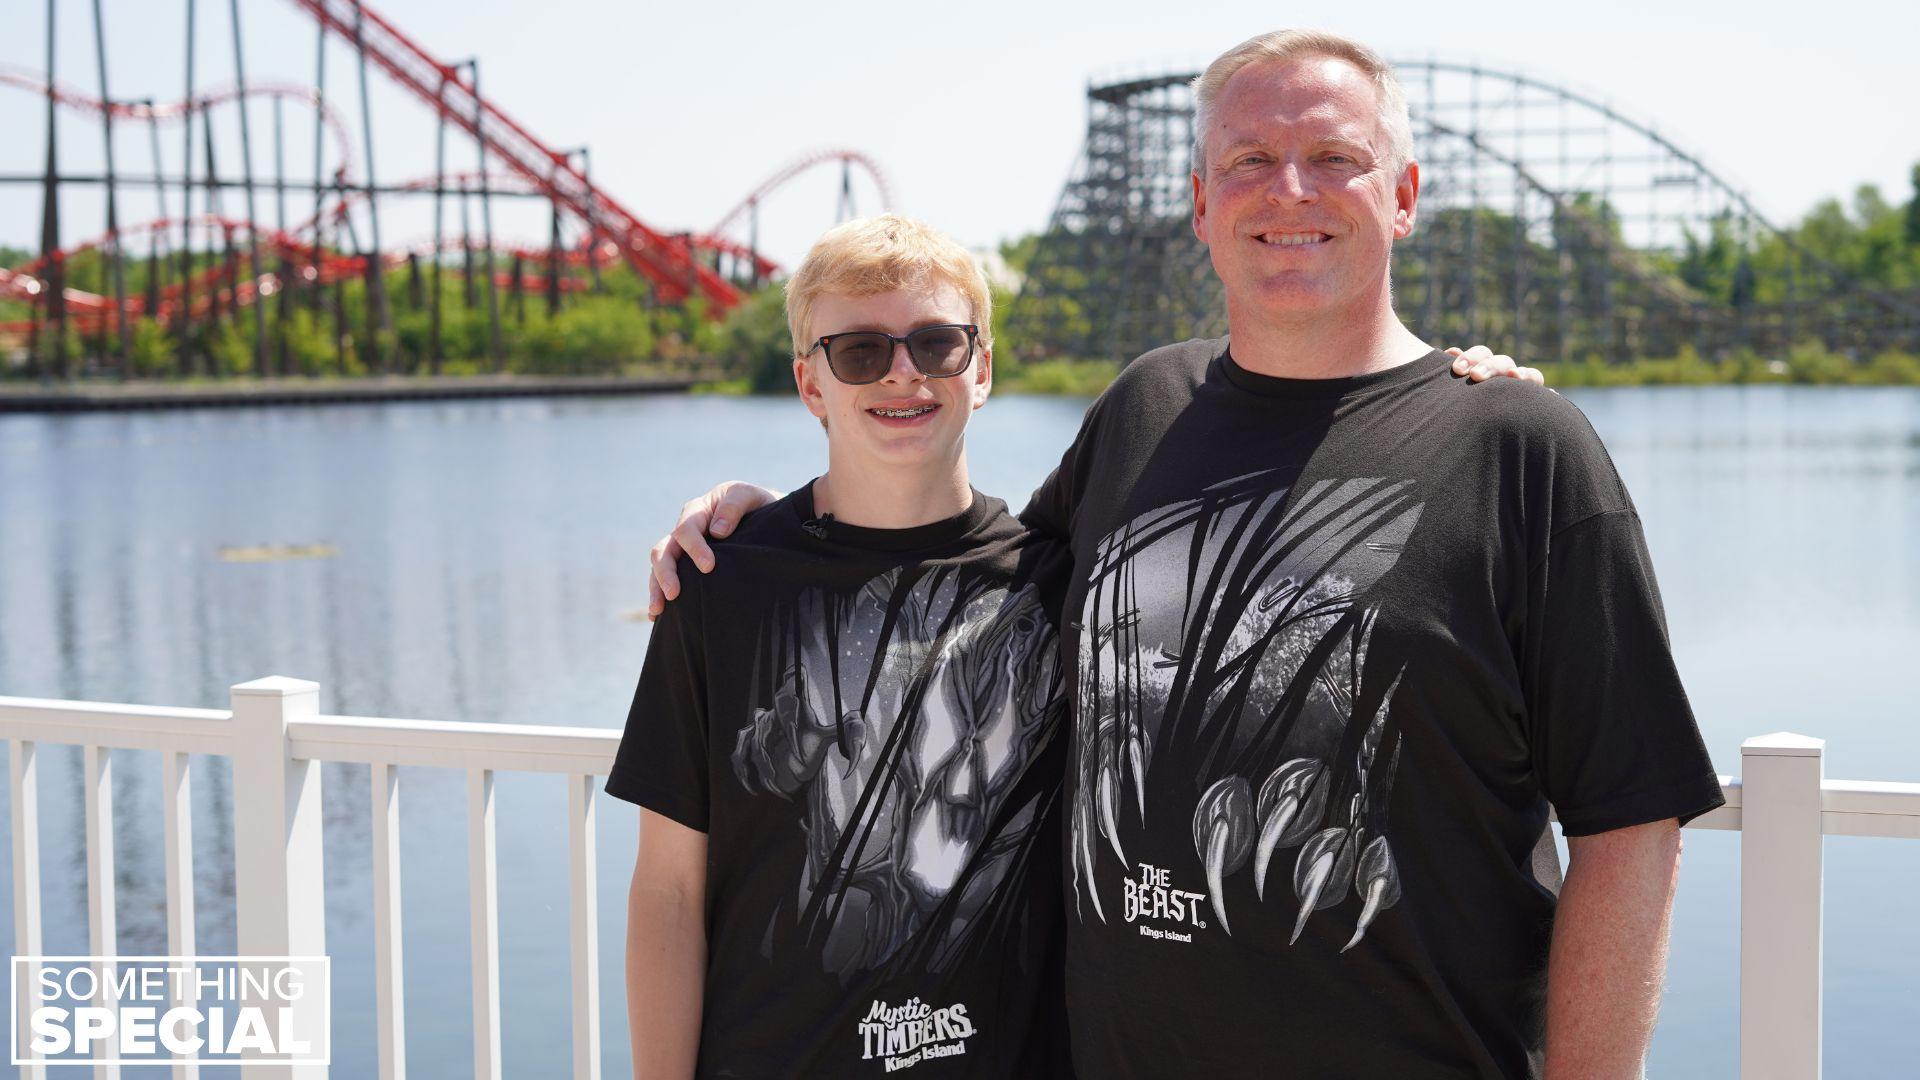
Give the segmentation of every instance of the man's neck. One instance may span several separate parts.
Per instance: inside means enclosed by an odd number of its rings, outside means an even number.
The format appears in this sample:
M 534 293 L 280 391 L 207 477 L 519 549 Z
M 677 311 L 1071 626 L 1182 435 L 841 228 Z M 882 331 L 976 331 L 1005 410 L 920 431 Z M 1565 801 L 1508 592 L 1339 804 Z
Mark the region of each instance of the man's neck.
M 1228 309 L 1233 359 L 1242 369 L 1268 376 L 1301 379 L 1328 379 L 1356 376 L 1400 366 L 1427 354 L 1432 348 L 1406 328 L 1395 314 L 1385 294 L 1349 310 L 1312 312 L 1280 317 L 1246 308 L 1229 298 Z
M 972 494 L 964 455 L 955 462 L 924 470 L 869 466 L 864 468 L 830 463 L 828 471 L 813 483 L 815 516 L 830 514 L 843 523 L 867 528 L 898 529 L 918 527 L 954 517 L 968 510 Z

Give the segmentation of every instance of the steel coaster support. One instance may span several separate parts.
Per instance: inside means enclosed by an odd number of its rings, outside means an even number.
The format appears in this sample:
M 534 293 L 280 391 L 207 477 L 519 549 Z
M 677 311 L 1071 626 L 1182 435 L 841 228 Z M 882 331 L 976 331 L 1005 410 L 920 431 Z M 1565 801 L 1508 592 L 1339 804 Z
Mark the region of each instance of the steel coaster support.
M 479 61 L 477 57 L 468 61 L 474 112 L 470 130 L 475 134 L 478 159 L 477 169 L 483 233 L 482 237 L 483 253 L 482 265 L 489 317 L 489 345 L 492 370 L 496 373 L 504 372 L 504 351 L 497 284 L 495 277 L 490 188 L 487 173 L 488 140 L 484 132 L 483 100 L 480 96 Z
M 388 368 L 386 354 L 386 338 L 392 327 L 386 296 L 377 198 L 370 197 L 367 202 L 370 246 L 365 258 L 369 325 L 367 354 L 371 372 L 384 375 Z M 351 40 L 356 52 L 365 154 L 365 180 L 370 190 L 376 182 L 371 107 L 367 74 L 368 52 L 364 32 L 365 7 L 357 0 L 352 0 L 353 19 Z
M 757 288 L 762 282 L 758 244 L 759 222 L 759 201 L 757 197 L 749 200 L 749 237 L 748 244 L 749 270 L 752 285 Z
M 434 375 L 440 374 L 442 362 L 442 267 L 441 249 L 443 240 L 446 138 L 445 90 L 451 72 L 442 69 L 436 105 L 436 139 L 434 217 L 434 253 L 431 274 L 431 287 L 428 352 L 429 371 Z
M 510 296 L 517 326 L 524 326 L 526 317 L 524 282 L 524 255 L 516 250 L 511 263 Z
M 323 306 L 324 287 L 319 279 L 319 266 L 326 249 L 326 224 L 324 215 L 323 134 L 323 105 L 326 82 L 326 50 L 327 38 L 324 28 L 316 32 L 316 66 L 314 108 L 313 192 L 314 254 L 309 265 L 314 273 L 313 290 L 309 297 L 316 312 Z
M 195 89 L 196 0 L 186 0 L 186 55 L 184 101 L 185 114 L 182 126 L 183 156 L 182 176 L 180 273 L 182 285 L 176 322 L 179 354 L 175 367 L 176 374 L 184 375 L 201 371 L 200 350 L 196 341 L 192 310 L 192 281 L 195 275 L 192 229 L 193 176 L 194 172 L 193 123 L 196 106 Z
M 210 112 L 204 109 L 201 113 L 206 175 L 205 205 L 208 216 L 214 218 L 220 217 L 218 176 Z M 206 326 L 209 333 L 217 331 L 221 316 L 221 298 L 218 272 L 208 275 L 209 300 Z M 208 259 L 210 266 L 216 268 L 220 265 L 210 233 L 208 240 Z M 230 267 L 231 230 L 222 230 L 229 249 L 227 263 Z M 225 374 L 214 370 L 214 359 L 209 349 L 208 364 L 210 374 Z
M 549 203 L 551 211 L 545 286 L 547 316 L 550 320 L 558 315 L 560 308 L 560 276 L 563 259 L 561 244 L 561 206 L 556 200 Z
M 42 340 L 50 351 L 40 368 L 41 378 L 56 377 L 62 381 L 71 380 L 73 374 L 66 344 L 65 259 L 60 247 L 56 100 L 53 87 L 55 66 L 56 23 L 55 0 L 48 0 L 46 41 L 48 81 L 47 100 L 47 147 L 44 185 L 41 248 L 48 265 L 43 301 L 48 329 Z
M 113 100 L 108 89 L 103 17 L 100 0 L 93 0 L 94 37 L 101 98 L 105 105 L 102 113 L 104 138 L 106 181 L 107 256 L 114 295 L 114 321 L 116 325 L 118 348 L 116 359 L 119 377 L 126 378 L 131 364 L 131 331 L 127 317 L 126 287 L 119 231 L 113 123 Z
M 288 320 L 292 286 L 294 277 L 286 243 L 286 187 L 282 101 L 277 96 L 273 101 L 273 121 L 276 209 L 276 247 L 278 255 L 275 272 L 276 351 L 275 370 L 283 376 L 291 373 L 291 364 Z
M 472 239 L 470 220 L 470 194 L 464 177 L 460 182 L 460 213 L 463 259 L 463 291 L 464 309 L 471 313 L 477 306 L 477 297 L 475 287 L 475 251 Z
M 250 111 L 245 97 L 246 85 L 239 0 L 229 0 L 230 24 L 237 84 L 241 95 L 238 101 L 241 139 L 242 179 L 248 223 L 248 245 L 249 271 L 257 291 L 262 278 L 258 230 L 254 223 L 258 222 L 250 136 Z M 267 348 L 266 309 L 257 296 L 253 311 L 254 321 L 253 363 L 255 378 L 262 378 L 272 373 L 267 369 Z M 234 304 L 239 304 L 239 284 L 237 280 L 232 283 Z
M 591 163 L 590 148 L 582 146 L 577 152 L 582 162 L 581 174 L 586 183 L 586 197 L 588 205 L 587 223 L 588 227 L 587 251 L 593 291 L 597 293 L 604 291 L 600 263 L 600 253 L 601 235 L 598 215 L 595 209 L 597 194 L 591 183 Z
M 161 305 L 161 297 L 168 260 L 162 259 L 161 250 L 164 229 L 154 228 L 149 231 L 149 247 L 148 270 L 145 294 L 145 313 L 148 318 L 158 319 Z M 157 119 L 154 115 L 152 99 L 140 103 L 147 113 L 153 172 L 157 182 L 163 172 Z M 155 188 L 159 220 L 164 223 L 168 218 L 165 184 L 156 182 Z

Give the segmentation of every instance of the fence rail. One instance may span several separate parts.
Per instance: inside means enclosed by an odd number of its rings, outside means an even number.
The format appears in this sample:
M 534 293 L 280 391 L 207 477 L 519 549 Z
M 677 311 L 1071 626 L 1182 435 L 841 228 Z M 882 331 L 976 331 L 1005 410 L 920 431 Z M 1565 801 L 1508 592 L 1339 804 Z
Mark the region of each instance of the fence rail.
M 236 905 L 239 953 L 250 955 L 324 955 L 325 948 L 319 763 L 329 761 L 369 765 L 372 838 L 378 1058 L 381 1080 L 405 1077 L 399 788 L 401 765 L 459 769 L 467 774 L 475 1074 L 482 1080 L 500 1078 L 499 942 L 494 777 L 501 771 L 565 775 L 569 854 L 572 1074 L 578 1080 L 601 1076 L 595 789 L 613 761 L 619 733 L 600 729 L 318 715 L 317 683 L 277 676 L 233 686 L 229 711 L 0 697 L 0 735 L 9 741 L 15 956 L 42 953 L 37 749 L 46 744 L 82 746 L 90 950 L 97 956 L 114 954 L 112 750 L 160 751 L 169 953 L 194 954 L 190 754 L 224 755 L 233 760 Z M 1741 1080 L 1804 1080 L 1820 1075 L 1823 838 L 1836 835 L 1920 839 L 1920 784 L 1824 779 L 1824 741 L 1787 733 L 1750 738 L 1742 745 L 1742 777 L 1721 777 L 1727 803 L 1688 827 L 1741 832 Z M 242 1065 L 244 1077 L 323 1077 L 325 1066 Z M 195 1062 L 175 1061 L 175 1080 L 198 1077 Z M 21 1076 L 44 1080 L 45 1065 L 27 1064 Z M 95 1077 L 118 1076 L 117 1066 L 95 1064 Z M 28 996 L 15 987 L 15 1007 L 23 1010 Z

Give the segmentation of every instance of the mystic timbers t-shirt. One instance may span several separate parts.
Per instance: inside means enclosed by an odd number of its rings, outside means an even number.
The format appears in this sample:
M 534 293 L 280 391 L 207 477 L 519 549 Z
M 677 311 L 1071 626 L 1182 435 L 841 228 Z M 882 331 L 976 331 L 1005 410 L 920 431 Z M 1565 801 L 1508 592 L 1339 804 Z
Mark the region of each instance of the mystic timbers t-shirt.
M 1067 779 L 1068 1002 L 1074 1063 L 1081 1076 L 1527 1077 L 1542 1043 L 1545 972 L 1560 873 L 1547 831 L 1550 805 L 1569 836 L 1700 814 L 1722 799 L 1670 655 L 1658 594 L 1635 510 L 1598 438 L 1576 407 L 1544 389 L 1506 379 L 1475 385 L 1453 378 L 1441 352 L 1384 372 L 1329 381 L 1264 378 L 1234 364 L 1223 341 L 1194 341 L 1139 358 L 1091 408 L 1075 443 L 1023 516 L 1036 530 L 1071 534 L 1075 568 L 1063 629 L 1075 738 Z
M 1065 1072 L 1059 836 L 1065 705 L 1056 620 L 1066 580 L 1064 545 L 1038 541 L 1009 515 L 1003 502 L 975 492 L 965 513 L 924 527 L 883 531 L 815 518 L 811 485 L 750 515 L 716 549 L 716 570 L 704 576 L 682 560 L 683 592 L 656 624 L 607 791 L 708 834 L 707 971 L 698 1074 L 711 1077 L 878 1076 L 909 1070 L 913 1077 L 1057 1076 Z

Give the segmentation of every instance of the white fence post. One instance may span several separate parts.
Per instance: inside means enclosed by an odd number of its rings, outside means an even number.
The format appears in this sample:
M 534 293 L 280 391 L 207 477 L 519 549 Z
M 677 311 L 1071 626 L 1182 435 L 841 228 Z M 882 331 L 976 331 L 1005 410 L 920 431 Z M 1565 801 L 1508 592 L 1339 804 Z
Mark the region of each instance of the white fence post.
M 320 769 L 317 762 L 292 759 L 289 752 L 288 723 L 318 716 L 318 683 L 277 676 L 232 686 L 234 827 L 238 954 L 281 956 L 325 956 L 323 860 Z M 242 1065 L 246 1079 L 326 1077 L 326 1067 L 259 1063 Z
M 567 776 L 568 793 L 571 967 L 573 1038 L 573 1077 L 577 1080 L 601 1080 L 599 994 L 596 813 L 595 808 L 596 786 L 592 774 Z
M 87 744 L 83 749 L 83 791 L 86 850 L 89 953 L 97 957 L 117 955 L 117 877 L 115 872 L 112 747 Z M 114 1046 L 103 1040 L 94 1044 L 95 1080 L 119 1080 L 121 1073 L 119 1065 L 97 1063 L 115 1058 Z M 94 1001 L 98 1006 L 118 1010 L 118 1003 L 107 987 L 116 974 L 116 965 L 101 962 L 98 972 L 103 984 Z
M 492 769 L 476 768 L 468 769 L 469 817 L 469 885 L 474 1061 L 475 1080 L 502 1080 L 500 1024 L 497 869 L 496 845 L 495 778 Z
M 1741 1080 L 1819 1080 L 1821 1065 L 1822 1023 L 1822 905 L 1823 843 L 1822 796 L 1824 740 L 1785 732 L 1748 739 L 1742 745 L 1740 1056 Z
M 12 854 L 15 929 L 14 956 L 37 956 L 43 954 L 38 777 L 38 748 L 33 740 L 10 740 L 10 787 L 13 837 Z M 14 982 L 14 1031 L 29 1031 L 31 987 L 23 978 Z M 41 1064 L 22 1064 L 18 1075 L 25 1080 L 45 1080 L 46 1070 Z M 26 1042 L 24 1056 L 29 1062 L 38 1057 Z M 20 968 L 21 976 L 28 974 L 25 967 Z

